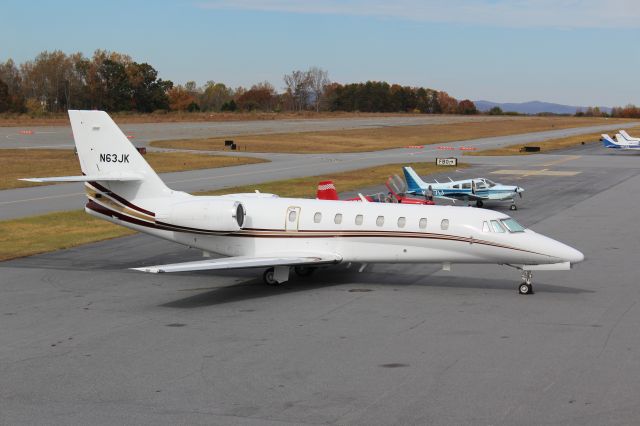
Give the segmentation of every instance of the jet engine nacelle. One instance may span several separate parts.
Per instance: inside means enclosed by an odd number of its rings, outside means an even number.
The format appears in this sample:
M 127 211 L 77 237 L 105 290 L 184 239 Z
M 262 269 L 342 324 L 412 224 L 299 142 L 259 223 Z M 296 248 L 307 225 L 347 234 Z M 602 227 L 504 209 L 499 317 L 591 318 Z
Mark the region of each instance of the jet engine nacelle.
M 218 199 L 220 200 L 196 200 L 180 202 L 169 206 L 164 210 L 156 211 L 156 220 L 162 222 L 172 225 L 182 227 L 215 231 L 232 232 L 239 231 L 243 226 L 246 213 L 244 206 L 239 201 Z

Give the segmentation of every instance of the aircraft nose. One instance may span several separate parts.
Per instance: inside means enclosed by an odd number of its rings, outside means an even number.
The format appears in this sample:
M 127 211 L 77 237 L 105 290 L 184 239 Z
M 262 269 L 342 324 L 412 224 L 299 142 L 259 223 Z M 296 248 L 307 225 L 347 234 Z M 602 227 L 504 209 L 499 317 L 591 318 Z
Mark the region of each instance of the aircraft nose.
M 583 253 L 573 248 L 567 246 L 565 257 L 571 264 L 582 262 L 585 258 Z
M 550 248 L 550 256 L 557 258 L 569 263 L 573 264 L 581 262 L 584 260 L 584 254 L 578 250 L 574 248 L 560 242 L 554 240 Z

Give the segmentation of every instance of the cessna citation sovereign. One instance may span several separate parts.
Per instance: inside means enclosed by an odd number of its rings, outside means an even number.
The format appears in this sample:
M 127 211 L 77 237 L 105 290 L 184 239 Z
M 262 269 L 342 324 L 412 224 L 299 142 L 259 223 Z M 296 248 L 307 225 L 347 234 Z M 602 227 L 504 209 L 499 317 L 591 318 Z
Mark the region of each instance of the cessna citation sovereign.
M 107 114 L 101 111 L 68 111 L 83 175 L 49 178 L 29 178 L 36 182 L 84 182 L 88 199 L 85 209 L 91 215 L 132 229 L 202 250 L 206 257 L 215 252 L 229 257 L 133 268 L 140 271 L 155 273 L 246 268 L 266 268 L 264 279 L 269 285 L 288 281 L 290 269 L 303 276 L 318 266 L 342 263 L 439 263 L 448 271 L 453 263 L 505 264 L 522 270 L 523 282 L 519 287 L 520 294 L 532 293 L 531 279 L 533 270 L 565 270 L 585 258 L 582 253 L 566 245 L 525 228 L 506 215 L 495 211 L 447 206 L 431 206 L 284 198 L 272 194 L 250 193 L 215 196 L 195 196 L 168 188 Z

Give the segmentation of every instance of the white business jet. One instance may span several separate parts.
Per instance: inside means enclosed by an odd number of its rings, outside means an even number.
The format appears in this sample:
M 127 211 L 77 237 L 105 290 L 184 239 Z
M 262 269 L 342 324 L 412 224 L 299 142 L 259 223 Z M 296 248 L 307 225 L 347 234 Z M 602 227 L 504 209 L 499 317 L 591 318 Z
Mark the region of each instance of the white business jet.
M 68 111 L 83 176 L 28 179 L 37 182 L 84 182 L 88 199 L 85 209 L 91 215 L 132 229 L 202 250 L 205 257 L 214 252 L 230 257 L 134 268 L 140 271 L 155 273 L 248 268 L 267 268 L 263 277 L 269 285 L 288 281 L 291 268 L 303 276 L 318 266 L 342 263 L 439 263 L 448 271 L 453 263 L 504 264 L 523 270 L 523 282 L 519 287 L 520 294 L 532 293 L 531 278 L 533 270 L 565 270 L 584 259 L 582 252 L 525 228 L 502 212 L 445 206 L 430 206 L 377 203 L 357 203 L 309 199 L 280 198 L 271 194 L 232 194 L 221 196 L 195 196 L 168 188 L 107 114 L 101 111 Z

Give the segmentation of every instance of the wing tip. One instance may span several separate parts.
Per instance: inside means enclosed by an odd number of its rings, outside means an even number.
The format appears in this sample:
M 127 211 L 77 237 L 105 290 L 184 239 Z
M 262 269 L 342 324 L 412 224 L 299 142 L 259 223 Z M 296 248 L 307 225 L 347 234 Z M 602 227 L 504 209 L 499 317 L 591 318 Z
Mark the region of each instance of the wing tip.
M 130 268 L 128 269 L 133 270 L 141 272 L 152 273 L 154 274 L 166 272 L 164 270 L 156 267 L 140 267 L 138 268 Z

